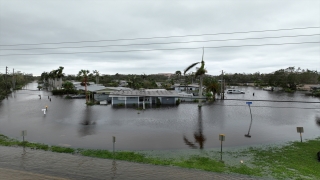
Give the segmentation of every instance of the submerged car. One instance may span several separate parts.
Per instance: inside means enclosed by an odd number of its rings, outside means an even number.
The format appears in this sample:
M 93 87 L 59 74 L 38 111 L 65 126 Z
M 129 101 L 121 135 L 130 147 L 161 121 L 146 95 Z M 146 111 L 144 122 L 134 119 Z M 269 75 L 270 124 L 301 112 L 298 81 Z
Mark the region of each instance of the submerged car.
M 75 95 L 70 97 L 73 99 L 79 99 L 86 98 L 86 95 Z
M 245 94 L 245 92 L 243 91 L 241 91 L 237 89 L 227 89 L 226 93 L 229 94 Z

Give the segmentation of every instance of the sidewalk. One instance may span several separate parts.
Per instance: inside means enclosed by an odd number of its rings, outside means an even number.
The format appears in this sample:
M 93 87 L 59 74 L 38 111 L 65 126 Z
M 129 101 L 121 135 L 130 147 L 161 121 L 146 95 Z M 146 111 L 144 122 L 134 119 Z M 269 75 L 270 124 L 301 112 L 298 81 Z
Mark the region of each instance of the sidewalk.
M 8 169 L 0 168 L 0 179 L 3 180 L 39 180 L 67 180 L 67 179 L 55 177 L 43 175 L 41 174 L 32 173 L 24 171 Z
M 58 153 L 27 149 L 24 152 L 22 147 L 8 147 L 0 146 L 0 179 L 3 180 L 43 180 L 64 180 L 68 179 L 81 180 L 119 179 L 120 180 L 125 179 L 134 180 L 134 179 L 145 180 L 154 179 L 152 180 L 163 179 L 184 179 L 201 180 L 214 179 L 237 180 L 258 179 L 247 176 L 234 174 L 233 175 L 208 172 L 199 170 L 179 168 L 180 167 L 160 166 L 128 162 L 124 161 L 116 161 L 105 159 L 86 157 L 75 155 Z

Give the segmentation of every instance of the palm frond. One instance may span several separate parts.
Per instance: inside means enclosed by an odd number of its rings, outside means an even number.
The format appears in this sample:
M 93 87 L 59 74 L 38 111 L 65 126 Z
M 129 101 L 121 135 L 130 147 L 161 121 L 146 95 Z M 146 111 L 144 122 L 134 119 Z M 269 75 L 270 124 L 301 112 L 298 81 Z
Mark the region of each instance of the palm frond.
M 192 68 L 199 63 L 201 62 L 197 62 L 195 63 L 194 63 L 188 66 L 184 71 L 184 75 L 185 75 L 187 71 L 188 71 Z
M 186 137 L 185 135 L 183 139 L 185 143 L 185 144 L 194 149 L 198 148 L 197 147 L 194 143 L 190 142 Z

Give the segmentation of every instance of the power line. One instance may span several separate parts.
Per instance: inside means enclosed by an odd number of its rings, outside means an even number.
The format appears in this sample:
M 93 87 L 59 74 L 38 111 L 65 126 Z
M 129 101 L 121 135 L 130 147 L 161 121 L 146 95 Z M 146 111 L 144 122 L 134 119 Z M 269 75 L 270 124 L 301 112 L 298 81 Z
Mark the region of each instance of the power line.
M 45 49 L 43 50 L 50 49 L 57 49 L 76 48 L 82 48 L 95 47 L 93 48 L 100 47 L 105 47 L 124 46 L 129 46 L 146 45 L 150 45 L 169 44 L 180 44 L 189 43 L 200 42 L 204 42 L 225 41 L 244 40 L 250 40 L 265 39 L 278 38 L 297 37 L 315 36 L 320 35 L 320 34 L 305 34 L 307 35 L 303 35 L 285 36 L 268 37 L 252 38 L 233 39 L 211 40 L 195 41 L 171 42 L 161 43 L 152 43 L 134 44 L 115 45 L 91 46 L 87 46 L 69 47 L 63 47 L 45 48 L 35 48 L 17 49 L 0 49 L 1 50 L 38 50 Z
M 320 43 L 320 42 L 300 42 L 296 43 L 290 43 L 272 44 L 267 44 L 249 45 L 230 46 L 224 46 L 208 47 L 204 47 L 186 48 L 179 48 L 155 49 L 150 49 L 132 50 L 126 50 L 110 51 L 106 51 L 88 52 L 79 52 L 61 53 L 49 53 L 31 54 L 8 54 L 0 55 L 1 56 L 8 56 L 29 55 L 41 55 L 60 54 L 92 54 L 97 53 L 116 52 L 137 52 L 152 51 L 177 50 L 186 50 L 199 49 L 208 48 L 206 49 L 222 48 L 226 48 L 243 47 L 247 47 L 260 46 L 264 46 L 289 45 L 305 44 L 316 43 Z
M 152 39 L 171 38 L 186 37 L 205 36 L 223 35 L 232 34 L 251 33 L 268 32 L 281 31 L 285 31 L 303 29 L 311 29 L 320 28 L 320 27 L 301 27 L 303 28 L 298 28 L 280 29 L 264 30 L 246 31 L 235 32 L 223 33 L 205 34 L 189 35 L 173 36 L 155 37 L 136 38 L 121 39 L 105 40 L 86 41 L 81 41 L 65 42 L 47 43 L 43 43 L 25 44 L 18 44 L 4 45 L 0 45 L 1 46 L 14 46 L 31 45 L 35 45 L 54 44 L 58 44 L 75 43 L 79 43 L 96 42 L 115 41 L 122 41 L 127 40 L 125 41 L 132 40 L 143 40 Z

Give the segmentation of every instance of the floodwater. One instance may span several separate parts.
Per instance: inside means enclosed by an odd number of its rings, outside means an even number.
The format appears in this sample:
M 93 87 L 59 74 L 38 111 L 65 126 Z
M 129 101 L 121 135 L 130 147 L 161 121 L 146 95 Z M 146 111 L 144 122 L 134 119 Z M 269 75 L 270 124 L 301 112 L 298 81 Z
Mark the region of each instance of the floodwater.
M 238 87 L 247 94 L 226 95 L 226 100 L 207 104 L 199 109 L 196 103 L 183 103 L 177 106 L 168 106 L 157 108 L 149 108 L 143 111 L 132 108 L 115 108 L 110 105 L 85 106 L 85 99 L 64 99 L 59 96 L 51 96 L 50 92 L 36 90 L 37 83 L 31 83 L 23 90 L 17 91 L 0 103 L 0 133 L 10 137 L 22 140 L 21 131 L 26 129 L 27 133 L 25 138 L 27 141 L 78 148 L 113 149 L 112 136 L 116 137 L 115 149 L 120 150 L 157 150 L 206 149 L 220 147 L 219 134 L 225 134 L 224 146 L 228 147 L 245 146 L 296 140 L 300 140 L 300 136 L 297 132 L 296 127 L 304 127 L 303 139 L 316 137 L 320 136 L 320 127 L 315 120 L 320 117 L 320 98 L 306 96 L 300 92 L 291 94 L 280 92 L 273 92 L 265 91 L 251 87 Z M 251 119 L 249 107 L 243 99 L 254 100 L 287 101 L 301 101 L 314 103 L 252 101 L 251 109 L 253 121 L 250 132 L 251 138 L 244 137 L 248 132 Z M 42 110 L 48 105 L 48 110 L 45 115 Z M 229 99 L 240 99 L 238 100 L 228 100 Z

